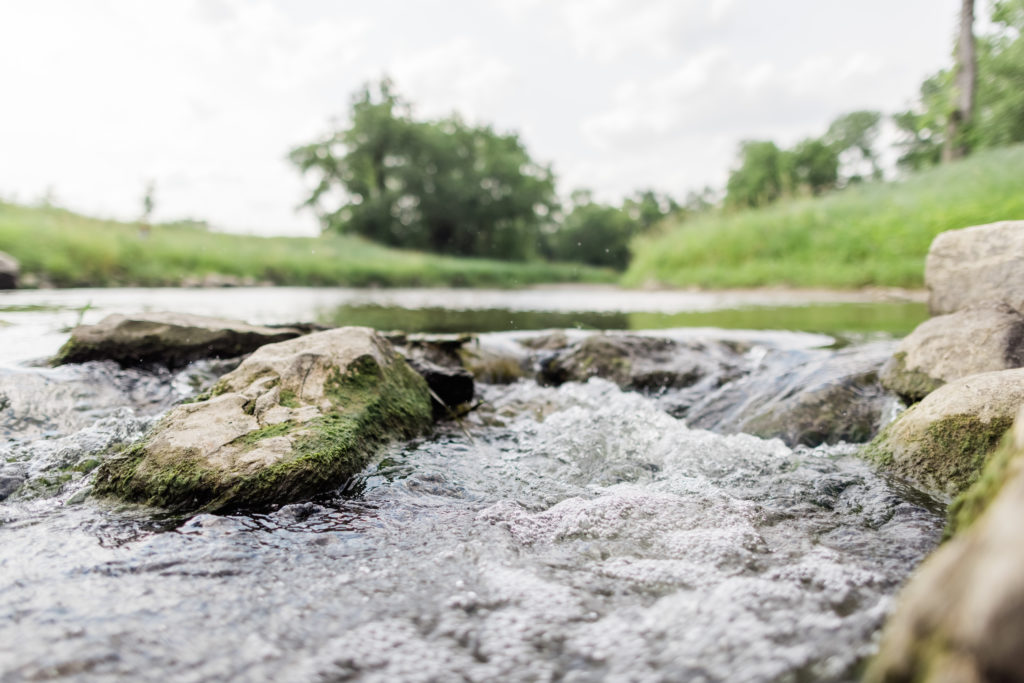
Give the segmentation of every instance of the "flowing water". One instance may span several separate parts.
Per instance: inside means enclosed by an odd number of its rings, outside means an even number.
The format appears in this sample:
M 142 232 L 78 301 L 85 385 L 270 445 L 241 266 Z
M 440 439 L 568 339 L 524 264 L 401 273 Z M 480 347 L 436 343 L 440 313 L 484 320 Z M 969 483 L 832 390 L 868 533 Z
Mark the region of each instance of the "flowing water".
M 459 423 L 442 424 L 428 438 L 393 445 L 351 482 L 315 500 L 251 514 L 180 518 L 88 497 L 92 467 L 114 446 L 139 438 L 164 409 L 208 385 L 228 365 L 201 361 L 177 373 L 124 370 L 105 362 L 51 369 L 24 362 L 51 353 L 65 336 L 60 327 L 117 309 L 164 308 L 233 315 L 271 323 L 332 314 L 338 303 L 248 301 L 246 292 L 220 291 L 144 303 L 129 292 L 110 292 L 84 312 L 73 294 L 54 293 L 33 309 L 25 292 L 7 308 L 0 384 L 0 456 L 0 645 L 0 673 L 4 680 L 545 681 L 842 681 L 855 679 L 902 581 L 939 540 L 943 506 L 854 458 L 855 444 L 789 448 L 780 441 L 696 429 L 671 413 L 668 394 L 641 395 L 597 378 L 550 388 L 525 379 L 509 385 L 478 385 L 479 407 Z M 830 352 L 822 335 L 694 331 L 709 338 L 743 339 L 744 375 L 720 379 L 723 385 L 793 372 L 794 357 L 858 353 L 858 344 Z M 520 337 L 499 334 L 484 338 L 494 346 L 517 346 Z M 877 340 L 863 347 L 877 355 Z

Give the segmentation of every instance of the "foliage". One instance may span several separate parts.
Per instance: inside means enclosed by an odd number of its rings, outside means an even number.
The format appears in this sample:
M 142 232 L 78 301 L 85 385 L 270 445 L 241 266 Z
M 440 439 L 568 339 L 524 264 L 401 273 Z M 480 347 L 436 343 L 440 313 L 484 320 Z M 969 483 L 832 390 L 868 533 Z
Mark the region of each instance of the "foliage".
M 63 286 L 174 286 L 186 281 L 201 283 L 208 277 L 245 284 L 270 283 L 284 285 L 335 286 L 475 286 L 514 287 L 537 283 L 574 281 L 607 282 L 613 278 L 611 272 L 577 265 L 536 262 L 518 263 L 441 256 L 380 246 L 356 236 L 328 235 L 316 238 L 258 237 L 210 232 L 203 223 L 154 224 L 147 239 L 141 239 L 136 225 L 89 218 L 61 209 L 27 207 L 0 202 L 0 249 L 20 260 L 23 281 Z
M 835 149 L 819 139 L 804 139 L 786 154 L 785 165 L 786 184 L 794 193 L 805 189 L 815 196 L 835 187 L 838 179 L 839 156 Z
M 882 118 L 881 112 L 868 110 L 859 110 L 841 115 L 832 122 L 821 141 L 833 149 L 846 167 L 855 169 L 854 173 L 845 173 L 847 181 L 861 178 L 860 168 L 867 165 L 871 179 L 880 180 L 882 173 L 875 148 Z
M 621 270 L 625 268 L 629 260 L 629 243 L 640 231 L 642 223 L 633 218 L 625 211 L 615 207 L 594 202 L 587 195 L 585 200 L 577 203 L 559 228 L 549 239 L 549 253 L 553 258 L 615 268 Z
M 648 189 L 637 191 L 623 201 L 622 211 L 639 224 L 640 230 L 645 231 L 657 224 L 667 216 L 677 214 L 684 209 L 669 195 Z M 695 194 L 694 203 L 699 202 L 701 198 Z
M 925 254 L 933 238 L 942 231 L 1024 216 L 1024 145 L 982 152 L 960 161 L 928 169 L 898 182 L 856 184 L 841 192 L 815 198 L 789 199 L 763 209 L 704 214 L 638 239 L 632 244 L 634 257 L 622 281 L 631 287 L 651 283 L 675 286 L 736 287 L 775 285 L 841 287 L 880 286 L 922 287 Z
M 303 172 L 318 175 L 318 183 L 306 204 L 318 208 L 325 230 L 355 233 L 384 244 L 451 254 L 522 260 L 537 254 L 541 233 L 556 208 L 553 173 L 531 159 L 516 134 L 498 134 L 488 126 L 470 126 L 456 116 L 434 121 L 415 121 L 409 106 L 394 92 L 391 83 L 384 79 L 375 90 L 367 86 L 354 98 L 349 127 L 334 131 L 324 139 L 292 150 L 290 158 Z M 324 200 L 340 193 L 347 201 L 335 210 L 324 209 Z
M 767 205 L 781 197 L 785 188 L 785 174 L 786 162 L 783 151 L 772 141 L 747 140 L 740 144 L 740 166 L 731 173 L 727 183 L 725 203 L 728 208 L 750 208 Z
M 1024 141 L 1024 0 L 998 0 L 992 4 L 991 32 L 977 38 L 978 77 L 976 107 L 971 128 L 962 132 L 963 144 L 968 150 L 1004 146 Z M 898 163 L 905 168 L 916 169 L 938 162 L 945 139 L 949 119 L 954 109 L 954 82 L 952 69 L 945 69 L 930 77 L 922 84 L 916 106 L 893 117 L 902 134 L 898 144 L 902 152 Z
M 625 200 L 620 207 L 595 202 L 589 190 L 578 190 L 572 194 L 571 209 L 553 232 L 548 234 L 545 244 L 545 255 L 556 260 L 578 262 L 621 270 L 628 265 L 630 257 L 629 245 L 633 238 L 648 231 L 670 215 L 681 221 L 688 212 L 670 196 L 649 189 L 636 192 Z

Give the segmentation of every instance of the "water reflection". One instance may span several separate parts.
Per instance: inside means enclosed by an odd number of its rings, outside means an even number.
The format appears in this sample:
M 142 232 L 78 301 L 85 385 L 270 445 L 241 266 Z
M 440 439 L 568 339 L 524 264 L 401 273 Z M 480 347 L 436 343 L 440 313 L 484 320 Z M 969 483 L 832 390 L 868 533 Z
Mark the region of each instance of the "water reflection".
M 564 328 L 612 330 L 666 329 L 684 327 L 715 327 L 729 329 L 785 329 L 830 334 L 869 333 L 885 333 L 903 337 L 927 318 L 927 308 L 923 303 L 907 302 L 814 304 L 801 306 L 755 307 L 675 313 L 644 312 L 558 311 L 530 311 L 496 308 L 461 310 L 437 306 L 420 308 L 374 304 L 348 304 L 318 311 L 318 322 L 330 325 L 361 325 L 383 330 L 399 329 L 410 332 L 452 333 L 459 332 L 483 332 Z

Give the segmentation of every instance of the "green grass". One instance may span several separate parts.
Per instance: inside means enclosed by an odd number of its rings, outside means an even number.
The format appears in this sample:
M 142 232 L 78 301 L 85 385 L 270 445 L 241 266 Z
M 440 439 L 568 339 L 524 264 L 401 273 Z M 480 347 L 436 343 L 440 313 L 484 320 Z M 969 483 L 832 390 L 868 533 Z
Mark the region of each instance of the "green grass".
M 240 280 L 298 286 L 469 286 L 513 287 L 539 283 L 613 281 L 617 275 L 610 271 L 574 264 L 538 262 L 523 263 L 450 257 L 386 248 L 356 237 L 338 236 L 303 238 L 241 236 L 212 232 L 189 224 L 154 225 L 146 238 L 141 235 L 137 225 L 86 217 L 60 208 L 29 207 L 0 202 L 0 249 L 20 260 L 23 276 L 60 287 L 109 286 L 175 286 L 187 279 L 200 280 L 211 273 Z
M 872 286 L 922 287 L 925 255 L 933 238 L 942 231 L 1003 220 L 1024 219 L 1024 145 L 980 153 L 956 163 L 929 169 L 900 181 L 865 184 L 818 198 L 788 200 L 760 210 L 710 214 L 679 224 L 665 226 L 658 234 L 641 238 L 633 244 L 634 259 L 621 281 L 628 286 L 655 284 L 717 288 L 776 285 L 837 288 Z

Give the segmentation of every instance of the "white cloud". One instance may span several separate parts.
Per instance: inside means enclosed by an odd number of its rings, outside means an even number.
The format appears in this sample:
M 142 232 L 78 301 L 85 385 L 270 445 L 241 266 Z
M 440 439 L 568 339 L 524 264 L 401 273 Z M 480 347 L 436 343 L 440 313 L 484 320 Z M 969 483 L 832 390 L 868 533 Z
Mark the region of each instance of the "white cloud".
M 603 62 L 610 62 L 630 54 L 643 54 L 660 58 L 666 58 L 681 52 L 690 41 L 727 17 L 735 3 L 730 0 L 719 0 L 709 3 L 698 0 L 571 0 L 562 5 L 562 14 L 575 48 L 581 55 Z
M 416 114 L 433 118 L 457 112 L 469 121 L 487 122 L 502 100 L 519 79 L 516 70 L 500 59 L 490 55 L 474 40 L 467 37 L 460 37 L 429 49 L 405 53 L 395 59 L 389 71 L 403 95 L 416 104 Z

